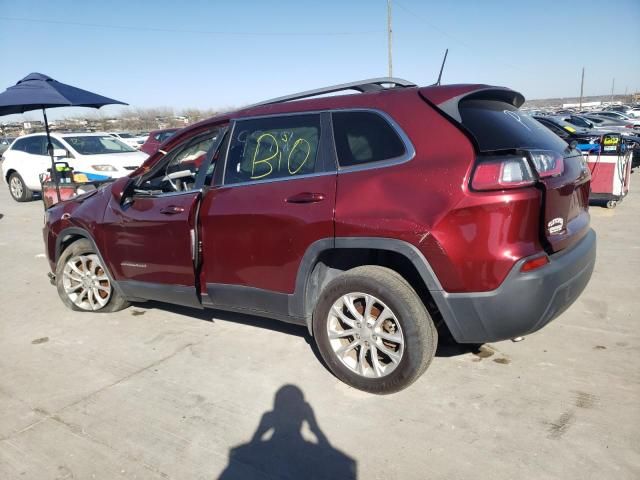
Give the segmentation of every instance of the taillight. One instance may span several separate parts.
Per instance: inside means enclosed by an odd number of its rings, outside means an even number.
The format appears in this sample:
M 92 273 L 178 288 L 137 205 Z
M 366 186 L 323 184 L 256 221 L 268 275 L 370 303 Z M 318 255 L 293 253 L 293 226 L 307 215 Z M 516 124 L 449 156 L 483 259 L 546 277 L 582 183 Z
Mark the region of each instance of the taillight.
M 538 178 L 544 178 L 562 175 L 564 168 L 564 160 L 561 154 L 553 151 L 543 150 L 518 150 L 519 154 L 480 156 L 473 175 L 471 183 L 472 188 L 479 191 L 510 189 L 533 185 Z M 530 167 L 535 167 L 535 173 Z
M 479 191 L 509 189 L 518 188 L 535 184 L 535 178 L 532 172 L 526 157 L 522 155 L 503 155 L 501 156 L 483 156 L 478 158 L 479 162 L 476 166 L 471 183 L 472 188 Z
M 560 175 L 563 173 L 564 167 L 563 156 L 560 154 L 552 151 L 542 150 L 530 150 L 529 153 L 532 161 L 541 179 L 542 178 L 551 177 Z

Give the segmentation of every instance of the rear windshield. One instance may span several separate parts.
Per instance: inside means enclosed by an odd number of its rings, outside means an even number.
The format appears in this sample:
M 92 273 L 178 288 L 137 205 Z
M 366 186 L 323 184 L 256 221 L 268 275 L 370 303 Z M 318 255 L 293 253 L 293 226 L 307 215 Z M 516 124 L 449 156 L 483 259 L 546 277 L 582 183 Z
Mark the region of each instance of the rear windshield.
M 567 144 L 547 128 L 532 118 L 511 105 L 501 101 L 485 100 L 462 100 L 459 105 L 459 109 L 464 127 L 474 136 L 481 151 L 488 151 L 518 148 L 531 148 L 551 150 L 562 152 L 567 148 Z

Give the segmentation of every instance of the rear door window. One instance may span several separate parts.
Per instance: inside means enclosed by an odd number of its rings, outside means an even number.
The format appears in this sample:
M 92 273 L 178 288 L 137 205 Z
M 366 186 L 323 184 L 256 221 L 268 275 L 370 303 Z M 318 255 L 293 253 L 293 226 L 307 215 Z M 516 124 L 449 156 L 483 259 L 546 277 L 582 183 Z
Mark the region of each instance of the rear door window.
M 17 140 L 16 140 L 11 149 L 15 151 L 26 151 L 26 143 L 28 139 L 19 139 Z
M 335 144 L 339 165 L 343 168 L 402 157 L 406 152 L 406 148 L 398 134 L 390 124 L 380 115 L 373 112 L 352 111 L 334 112 L 332 116 Z
M 43 136 L 36 136 L 25 139 L 24 150 L 27 153 L 35 155 L 41 155 L 43 156 L 47 154 L 46 145 L 46 138 Z
M 318 152 L 320 141 L 320 114 L 302 114 L 277 117 L 269 117 L 237 121 L 234 128 L 227 157 L 224 184 L 232 184 L 298 177 L 322 171 L 321 162 L 318 161 Z
M 514 106 L 504 102 L 491 100 L 463 100 L 458 104 L 463 126 L 470 132 L 477 142 L 480 151 L 491 151 L 518 148 L 532 148 L 552 150 L 562 152 L 567 148 L 567 144 L 556 135 L 537 121 L 519 110 Z

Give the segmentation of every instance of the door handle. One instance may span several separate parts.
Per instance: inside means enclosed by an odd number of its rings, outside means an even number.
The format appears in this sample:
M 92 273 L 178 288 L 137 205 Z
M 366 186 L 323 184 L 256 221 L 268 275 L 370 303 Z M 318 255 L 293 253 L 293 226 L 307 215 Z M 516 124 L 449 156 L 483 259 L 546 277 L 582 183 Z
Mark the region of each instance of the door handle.
M 170 205 L 161 209 L 160 208 L 160 213 L 168 215 L 171 215 L 180 213 L 184 212 L 184 208 L 179 206 Z
M 295 203 L 299 204 L 308 203 L 316 203 L 325 199 L 325 195 L 321 193 L 303 192 L 289 197 L 284 200 L 288 203 Z

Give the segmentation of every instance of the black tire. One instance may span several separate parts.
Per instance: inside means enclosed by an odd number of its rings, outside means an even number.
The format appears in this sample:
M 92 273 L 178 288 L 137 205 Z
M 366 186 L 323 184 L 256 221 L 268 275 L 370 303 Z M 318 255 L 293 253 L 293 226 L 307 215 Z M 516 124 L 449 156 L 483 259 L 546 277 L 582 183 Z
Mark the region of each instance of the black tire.
M 313 327 L 314 337 L 320 353 L 326 364 L 335 376 L 352 387 L 375 394 L 390 394 L 406 388 L 418 379 L 428 367 L 434 357 L 438 340 L 437 330 L 429 314 L 422 301 L 415 291 L 403 277 L 393 270 L 377 266 L 361 266 L 343 273 L 334 279 L 324 288 L 316 305 L 313 316 Z M 333 306 L 344 294 L 358 292 L 374 296 L 390 308 L 395 315 L 400 326 L 404 339 L 404 351 L 398 365 L 389 373 L 380 377 L 366 377 L 351 370 L 340 360 L 330 344 L 328 329 L 329 313 Z M 372 364 L 369 351 L 368 362 Z M 347 339 L 345 343 L 349 343 L 353 339 Z
M 59 257 L 56 267 L 56 285 L 59 296 L 65 305 L 72 310 L 86 312 L 104 313 L 115 312 L 127 308 L 129 304 L 120 293 L 113 281 L 111 276 L 97 256 L 91 242 L 85 239 L 79 239 L 67 247 Z M 82 308 L 75 303 L 65 291 L 64 279 L 64 272 L 65 266 L 69 260 L 75 257 L 86 256 L 92 255 L 92 262 L 97 262 L 98 271 L 102 271 L 108 280 L 110 287 L 110 295 L 105 305 L 95 309 Z
M 18 202 L 27 202 L 33 200 L 33 192 L 27 187 L 22 178 L 17 172 L 13 172 L 8 179 L 8 184 L 10 193 L 14 200 Z M 17 195 L 12 188 L 12 182 L 18 182 L 21 194 Z

